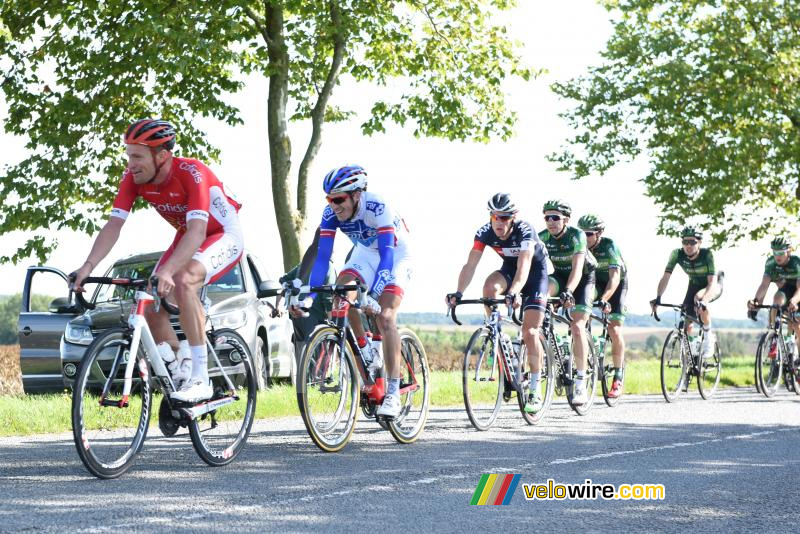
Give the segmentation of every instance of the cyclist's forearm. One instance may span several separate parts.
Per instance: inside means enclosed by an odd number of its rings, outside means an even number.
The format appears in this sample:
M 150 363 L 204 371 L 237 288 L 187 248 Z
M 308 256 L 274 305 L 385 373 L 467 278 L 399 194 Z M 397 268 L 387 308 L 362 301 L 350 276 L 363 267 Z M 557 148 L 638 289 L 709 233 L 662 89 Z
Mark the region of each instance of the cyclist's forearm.
M 482 250 L 480 250 L 473 248 L 469 254 L 467 263 L 463 266 L 458 279 L 457 291 L 463 293 L 472 281 L 477 265 L 482 255 Z
M 612 297 L 619 286 L 621 277 L 620 273 L 618 269 L 609 269 L 609 280 L 602 295 L 601 300 L 608 301 Z
M 93 270 L 109 253 L 118 240 L 121 230 L 122 225 L 124 221 L 113 216 L 100 231 L 85 262 L 91 264 Z
M 755 296 L 753 300 L 759 303 L 763 302 L 765 296 L 769 286 L 771 282 L 771 278 L 765 276 L 765 278 L 760 285 L 756 291 Z
M 583 269 L 585 258 L 583 253 L 573 255 L 572 262 L 572 268 L 566 284 L 568 289 L 572 292 L 574 292 L 579 284 L 583 274 Z
M 657 296 L 660 297 L 665 291 L 669 281 L 671 273 L 665 272 L 658 284 L 657 291 Z
M 517 268 L 514 279 L 509 287 L 507 293 L 516 294 L 520 292 L 528 278 L 532 261 L 532 256 L 530 251 L 523 251 L 518 258 Z

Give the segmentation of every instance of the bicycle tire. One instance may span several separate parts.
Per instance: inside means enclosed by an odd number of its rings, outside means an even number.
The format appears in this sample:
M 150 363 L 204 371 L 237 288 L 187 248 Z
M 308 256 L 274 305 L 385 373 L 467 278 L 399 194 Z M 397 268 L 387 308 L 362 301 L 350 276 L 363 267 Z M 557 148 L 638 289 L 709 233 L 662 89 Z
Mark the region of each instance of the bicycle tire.
M 73 387 L 71 413 L 73 436 L 78 455 L 88 471 L 98 478 L 109 479 L 118 477 L 127 471 L 133 464 L 136 454 L 141 450 L 148 431 L 152 404 L 152 385 L 149 379 L 150 372 L 141 344 L 137 352 L 134 373 L 135 380 L 126 403 L 123 407 L 123 380 L 131 342 L 129 328 L 119 327 L 104 331 L 89 345 L 81 361 Z M 110 378 L 106 399 L 120 400 L 120 405 L 102 405 L 97 398 Z
M 661 355 L 660 376 L 662 393 L 667 403 L 675 402 L 685 390 L 685 387 L 688 383 L 688 370 L 687 359 L 681 337 L 680 333 L 676 330 L 672 330 L 668 334 L 664 342 Z M 674 370 L 679 369 L 677 373 Z
M 719 384 L 721 376 L 721 355 L 718 342 L 714 343 L 714 350 L 710 358 L 703 358 L 702 354 L 697 356 L 700 362 L 699 367 L 699 375 L 697 381 L 699 394 L 705 400 L 709 400 L 715 393 Z
M 622 396 L 622 393 L 615 398 L 608 397 L 613 385 L 614 377 L 613 355 L 610 359 L 610 363 L 606 361 L 605 348 L 604 346 L 603 354 L 598 356 L 599 382 L 600 380 L 603 395 L 605 403 L 610 407 L 615 407 L 618 403 Z
M 360 392 L 360 381 L 354 362 L 353 348 L 345 341 L 345 354 L 340 353 L 341 334 L 338 329 L 329 325 L 320 325 L 312 333 L 301 357 L 297 381 L 297 400 L 303 422 L 312 441 L 324 452 L 337 452 L 345 447 L 353 433 L 358 416 Z M 338 400 L 333 396 L 336 392 L 344 394 Z
M 476 429 L 480 431 L 488 430 L 495 421 L 500 411 L 504 386 L 504 375 L 498 362 L 500 355 L 491 332 L 483 327 L 476 330 L 471 337 L 466 348 L 462 368 L 462 390 L 465 407 L 469 420 Z
M 598 367 L 597 355 L 590 336 L 587 334 L 588 338 L 587 343 L 588 350 L 587 359 L 587 366 L 584 378 L 584 384 L 586 388 L 587 398 L 587 402 L 581 405 L 573 404 L 574 383 L 568 389 L 567 397 L 568 403 L 575 413 L 582 416 L 587 415 L 593 406 L 596 394 L 596 390 Z M 573 358 L 573 382 L 575 379 L 577 371 L 574 360 L 574 349 L 571 357 Z
M 783 351 L 781 343 L 776 338 L 777 334 L 773 332 L 767 332 L 762 335 L 757 351 L 756 365 L 758 369 L 758 376 L 761 392 L 766 398 L 771 398 L 776 392 L 783 374 L 782 370 L 783 360 Z M 777 342 L 776 349 L 776 357 L 770 357 L 769 352 L 773 340 Z
M 231 463 L 245 446 L 253 423 L 257 401 L 258 381 L 255 373 L 253 359 L 246 342 L 234 329 L 219 329 L 208 333 L 209 340 L 222 365 L 226 367 L 225 372 L 236 390 L 231 392 L 227 382 L 216 367 L 209 368 L 214 393 L 209 401 L 201 403 L 197 406 L 217 406 L 208 412 L 190 420 L 188 426 L 193 447 L 200 458 L 210 466 L 219 467 Z
M 528 380 L 518 384 L 517 395 L 519 407 L 524 421 L 529 425 L 537 425 L 545 418 L 550 408 L 552 402 L 555 379 L 555 372 L 553 358 L 550 352 L 543 345 L 543 363 L 540 372 L 540 380 L 538 386 L 541 392 L 543 389 L 545 393 L 542 399 L 542 407 L 538 413 L 527 413 L 524 409 L 527 399 L 526 393 L 531 389 Z M 522 343 L 519 358 L 521 371 L 520 376 L 524 377 L 528 370 L 527 351 Z
M 400 414 L 396 417 L 387 421 L 389 431 L 396 441 L 403 444 L 408 444 L 417 440 L 423 431 L 427 420 L 430 398 L 430 380 L 426 353 L 422 343 L 414 332 L 406 328 L 402 328 L 397 331 L 400 337 L 401 359 L 401 375 L 400 392 L 407 391 L 400 394 L 401 408 Z

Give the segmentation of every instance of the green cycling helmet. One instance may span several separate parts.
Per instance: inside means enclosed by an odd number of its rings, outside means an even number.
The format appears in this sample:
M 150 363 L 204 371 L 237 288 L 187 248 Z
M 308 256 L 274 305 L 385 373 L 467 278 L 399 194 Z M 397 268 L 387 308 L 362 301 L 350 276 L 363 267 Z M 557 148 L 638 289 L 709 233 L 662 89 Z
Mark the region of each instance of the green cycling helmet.
M 559 199 L 549 200 L 543 204 L 543 212 L 550 211 L 558 211 L 568 218 L 571 214 L 571 208 L 570 204 L 564 201 Z
M 791 246 L 791 242 L 788 238 L 782 237 L 775 237 L 771 242 L 771 246 L 772 250 L 788 250 Z
M 581 230 L 588 231 L 593 231 L 598 232 L 604 230 L 605 224 L 603 220 L 599 216 L 592 214 L 586 214 L 580 218 L 578 222 L 578 226 Z
M 700 230 L 693 226 L 687 226 L 682 229 L 680 234 L 682 238 L 693 237 L 699 240 L 703 240 L 703 234 Z

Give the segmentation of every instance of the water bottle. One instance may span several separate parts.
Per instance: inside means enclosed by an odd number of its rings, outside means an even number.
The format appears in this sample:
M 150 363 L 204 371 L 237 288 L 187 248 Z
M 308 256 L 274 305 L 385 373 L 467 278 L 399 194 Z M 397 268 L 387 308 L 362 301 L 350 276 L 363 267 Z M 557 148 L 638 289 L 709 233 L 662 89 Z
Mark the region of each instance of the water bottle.
M 571 354 L 570 339 L 568 336 L 565 336 L 561 338 L 560 342 L 560 346 L 562 354 L 562 355 L 567 356 Z
M 598 355 L 603 354 L 604 348 L 605 348 L 606 338 L 603 336 L 592 335 L 593 339 L 594 346 Z

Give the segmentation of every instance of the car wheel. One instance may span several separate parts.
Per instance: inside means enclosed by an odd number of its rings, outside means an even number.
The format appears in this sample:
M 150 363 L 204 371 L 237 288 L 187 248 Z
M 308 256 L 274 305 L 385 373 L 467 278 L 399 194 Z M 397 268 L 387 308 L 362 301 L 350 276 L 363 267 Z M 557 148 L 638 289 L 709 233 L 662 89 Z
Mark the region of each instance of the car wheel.
M 271 385 L 271 372 L 268 352 L 264 340 L 261 336 L 257 336 L 256 341 L 256 349 L 255 354 L 259 362 L 258 369 L 258 385 L 260 390 L 268 389 Z

